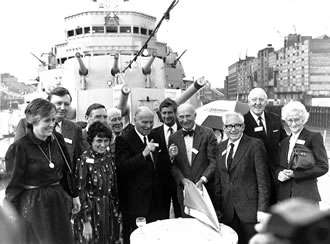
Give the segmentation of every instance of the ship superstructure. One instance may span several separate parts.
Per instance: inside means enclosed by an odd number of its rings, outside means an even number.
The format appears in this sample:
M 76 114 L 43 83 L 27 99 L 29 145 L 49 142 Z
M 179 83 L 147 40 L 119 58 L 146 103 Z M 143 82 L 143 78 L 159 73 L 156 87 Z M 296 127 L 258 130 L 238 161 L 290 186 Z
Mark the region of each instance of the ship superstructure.
M 83 120 L 86 108 L 92 103 L 96 102 L 103 103 L 106 107 L 119 106 L 124 113 L 128 104 L 131 115 L 139 105 L 146 105 L 153 109 L 158 108 L 159 102 L 166 97 L 178 98 L 181 102 L 186 100 L 204 84 L 202 80 L 200 84 L 196 83 L 187 95 L 180 96 L 183 85 L 184 71 L 180 60 L 180 56 L 163 42 L 158 41 L 156 33 L 161 23 L 156 21 L 155 17 L 139 12 L 113 9 L 107 0 L 104 5 L 94 0 L 96 9 L 81 12 L 65 17 L 65 42 L 56 44 L 48 54 L 47 60 L 41 62 L 39 71 L 40 85 L 41 90 L 47 91 L 57 86 L 63 86 L 69 89 L 73 97 L 73 106 L 76 110 L 77 120 Z M 164 15 L 161 21 L 167 18 L 169 13 L 178 1 L 174 0 Z M 127 100 L 129 91 L 130 95 Z

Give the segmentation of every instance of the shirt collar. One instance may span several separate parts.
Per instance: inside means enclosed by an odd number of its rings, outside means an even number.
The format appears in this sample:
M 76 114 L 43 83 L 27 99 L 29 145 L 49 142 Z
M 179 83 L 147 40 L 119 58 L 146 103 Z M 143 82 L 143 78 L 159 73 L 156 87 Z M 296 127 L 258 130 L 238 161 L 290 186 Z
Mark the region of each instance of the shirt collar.
M 259 116 L 255 114 L 251 111 L 250 112 L 254 119 L 257 123 L 259 126 L 259 119 L 257 118 L 261 117 L 264 124 L 265 124 L 265 113 L 264 112 Z
M 303 129 L 303 127 L 299 132 L 294 134 L 292 132 L 291 135 L 291 139 L 293 140 L 297 140 L 299 137 Z
M 164 131 L 167 133 L 170 127 L 170 126 L 167 126 L 164 122 L 163 126 L 164 124 Z M 175 122 L 174 125 L 171 126 L 172 129 L 173 127 L 173 132 L 176 132 L 177 130 L 177 125 Z
M 191 130 L 195 131 L 196 127 L 196 123 L 195 123 Z M 183 128 L 183 130 L 187 131 L 187 130 Z
M 143 143 L 144 143 L 144 135 L 141 134 L 136 128 L 137 127 L 134 127 L 135 131 L 140 138 Z M 149 136 L 145 135 L 147 139 L 148 142 L 148 137 Z
M 229 138 L 228 141 L 227 148 L 231 146 L 229 145 L 232 143 L 234 144 L 234 148 L 237 148 L 239 144 L 241 139 L 242 139 L 243 135 L 243 133 L 240 138 L 234 142 L 233 143 Z
M 28 130 L 27 134 L 30 139 L 31 139 L 34 144 L 39 145 L 43 143 L 47 143 L 47 144 L 51 141 L 53 140 L 53 136 L 55 136 L 53 134 L 50 136 L 44 141 L 38 138 L 34 135 L 33 130 Z

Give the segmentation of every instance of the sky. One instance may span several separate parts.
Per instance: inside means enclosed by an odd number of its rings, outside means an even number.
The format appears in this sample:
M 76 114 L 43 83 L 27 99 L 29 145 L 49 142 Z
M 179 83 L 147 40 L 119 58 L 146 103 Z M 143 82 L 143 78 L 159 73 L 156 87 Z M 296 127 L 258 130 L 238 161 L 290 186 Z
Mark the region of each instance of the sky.
M 247 55 L 256 56 L 258 51 L 271 43 L 275 49 L 282 48 L 284 37 L 291 32 L 316 37 L 326 34 L 330 36 L 330 18 L 329 9 L 330 3 L 326 0 L 227 0 L 223 1 L 213 0 L 180 0 L 177 6 L 172 10 L 169 21 L 164 21 L 158 32 L 157 37 L 159 41 L 165 42 L 175 51 L 180 53 L 187 49 L 186 53 L 181 59 L 187 79 L 198 78 L 204 75 L 213 87 L 223 87 L 223 82 L 228 72 L 228 66 Z M 39 56 L 49 51 L 52 46 L 65 40 L 64 31 L 64 17 L 82 10 L 91 0 L 1 0 L 0 5 L 0 44 L 0 73 L 8 72 L 17 77 L 23 82 L 38 76 L 37 70 L 38 62 L 31 56 L 30 51 Z M 144 12 L 155 17 L 159 20 L 173 0 L 130 0 L 124 3 L 131 9 Z M 121 1 L 115 0 L 115 4 Z

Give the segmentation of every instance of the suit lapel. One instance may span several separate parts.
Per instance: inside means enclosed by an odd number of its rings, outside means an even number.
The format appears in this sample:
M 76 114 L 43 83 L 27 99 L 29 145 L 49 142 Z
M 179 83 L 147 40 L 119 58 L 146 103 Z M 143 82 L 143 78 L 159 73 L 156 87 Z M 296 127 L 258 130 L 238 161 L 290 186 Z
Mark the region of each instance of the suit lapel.
M 224 169 L 227 173 L 226 162 L 226 156 L 228 152 L 225 150 L 227 150 L 228 140 L 227 138 L 227 140 L 221 143 L 219 149 L 219 159 L 220 163 L 219 167 L 220 167 L 222 171 Z
M 67 120 L 65 118 L 62 122 L 62 136 L 65 138 L 71 139 L 72 140 L 73 139 L 73 135 L 74 131 L 71 127 Z
M 249 145 L 246 145 L 246 141 L 247 139 L 244 133 L 239 143 L 236 151 L 230 168 L 229 171 L 232 171 L 238 164 L 238 163 L 243 156 L 246 152 L 246 147 Z
M 195 132 L 193 138 L 193 144 L 192 148 L 198 150 L 199 148 L 199 146 L 201 142 L 202 137 L 201 128 L 197 125 L 196 124 Z M 192 152 L 191 166 L 192 164 L 193 166 L 193 163 L 197 155 L 198 154 L 196 154 Z

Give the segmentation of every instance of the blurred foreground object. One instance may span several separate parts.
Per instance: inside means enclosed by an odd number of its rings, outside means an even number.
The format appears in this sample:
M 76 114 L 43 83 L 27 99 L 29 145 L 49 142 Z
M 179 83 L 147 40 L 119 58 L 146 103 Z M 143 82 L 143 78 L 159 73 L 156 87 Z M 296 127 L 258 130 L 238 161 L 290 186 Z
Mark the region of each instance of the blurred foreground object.
M 288 243 L 293 244 L 326 244 L 330 243 L 330 211 L 321 211 L 317 205 L 307 200 L 299 198 L 293 198 L 279 203 L 273 206 L 271 210 L 272 215 L 263 225 L 260 230 L 261 234 L 258 234 L 250 240 L 250 244 L 267 244 L 271 243 L 278 244 Z
M 0 236 L 1 236 L 0 240 L 0 244 L 15 244 L 20 243 L 21 239 L 20 238 L 20 234 L 18 222 L 17 215 L 15 211 L 8 202 L 4 200 L 2 206 L 0 206 Z

